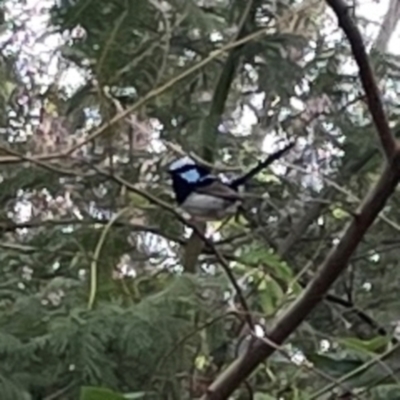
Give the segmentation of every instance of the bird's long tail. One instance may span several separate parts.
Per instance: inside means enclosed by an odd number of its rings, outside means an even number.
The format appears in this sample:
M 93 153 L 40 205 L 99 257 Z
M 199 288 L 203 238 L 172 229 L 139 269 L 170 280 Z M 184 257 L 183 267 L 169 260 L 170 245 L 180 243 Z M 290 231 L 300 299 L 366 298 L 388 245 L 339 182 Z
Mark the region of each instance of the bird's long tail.
M 295 141 L 292 141 L 282 149 L 277 151 L 269 156 L 263 161 L 259 162 L 259 164 L 242 176 L 232 181 L 229 185 L 234 189 L 236 189 L 257 174 L 262 170 L 267 167 L 275 161 L 279 159 L 295 145 Z

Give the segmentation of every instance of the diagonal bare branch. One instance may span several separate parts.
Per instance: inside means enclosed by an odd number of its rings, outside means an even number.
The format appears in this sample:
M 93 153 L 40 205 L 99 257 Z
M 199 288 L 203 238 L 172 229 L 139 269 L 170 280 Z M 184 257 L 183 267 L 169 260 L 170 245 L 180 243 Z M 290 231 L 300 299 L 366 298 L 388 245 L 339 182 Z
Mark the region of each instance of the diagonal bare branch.
M 337 246 L 332 249 L 318 269 L 316 274 L 299 297 L 277 320 L 268 335 L 268 339 L 256 339 L 245 353 L 238 358 L 211 384 L 201 400 L 223 400 L 228 398 L 243 381 L 290 336 L 324 298 L 332 285 L 345 269 L 352 255 L 365 234 L 375 220 L 398 185 L 400 178 L 400 147 L 396 146 L 396 141 L 391 132 L 384 112 L 379 92 L 363 43 L 360 33 L 348 14 L 348 9 L 343 0 L 326 0 L 338 16 L 339 24 L 344 31 L 350 42 L 355 59 L 359 68 L 359 73 L 366 95 L 370 112 L 377 129 L 377 133 L 385 154 L 387 162 L 376 185 L 366 197 L 359 208 L 354 214 L 353 220 L 347 225 Z
M 376 185 L 364 201 L 356 215 L 346 228 L 339 243 L 328 255 L 313 279 L 302 294 L 278 320 L 268 335 L 268 342 L 275 345 L 269 344 L 263 340 L 257 340 L 246 353 L 229 366 L 227 370 L 210 386 L 207 393 L 201 400 L 218 400 L 227 399 L 232 392 L 253 372 L 256 367 L 275 351 L 276 347 L 282 344 L 297 328 L 324 297 L 331 286 L 347 266 L 348 261 L 370 226 L 374 221 L 395 189 L 400 179 L 399 160 L 400 155 L 396 153 L 397 161 L 389 164 L 385 169 Z

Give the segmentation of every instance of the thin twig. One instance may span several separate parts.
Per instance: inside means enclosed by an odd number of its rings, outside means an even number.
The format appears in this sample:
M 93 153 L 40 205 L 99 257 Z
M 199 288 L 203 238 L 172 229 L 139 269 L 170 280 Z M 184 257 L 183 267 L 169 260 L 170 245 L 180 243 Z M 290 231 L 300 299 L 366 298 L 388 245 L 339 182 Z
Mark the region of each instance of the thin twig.
M 400 347 L 399 343 L 389 349 L 383 353 L 377 355 L 357 368 L 342 376 L 336 381 L 343 383 L 361 374 L 393 353 Z M 316 400 L 321 398 L 324 394 L 328 393 L 338 385 L 336 384 L 330 384 L 312 394 L 308 399 L 311 400 Z
M 113 224 L 119 218 L 126 212 L 130 209 L 128 208 L 124 208 L 117 213 L 108 223 L 104 228 L 97 243 L 94 253 L 93 259 L 91 263 L 90 272 L 90 288 L 89 292 L 88 307 L 87 305 L 88 310 L 92 310 L 94 303 L 96 295 L 97 289 L 97 268 L 98 262 L 100 255 L 100 253 L 104 245 L 106 236 Z

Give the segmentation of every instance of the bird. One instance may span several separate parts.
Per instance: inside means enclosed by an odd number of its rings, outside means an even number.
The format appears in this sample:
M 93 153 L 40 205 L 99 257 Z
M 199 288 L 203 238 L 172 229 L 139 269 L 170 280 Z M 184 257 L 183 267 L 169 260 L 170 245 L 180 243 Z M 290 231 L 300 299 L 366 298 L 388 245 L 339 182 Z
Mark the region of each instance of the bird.
M 168 172 L 172 179 L 172 188 L 175 195 L 175 199 L 179 207 L 188 213 L 194 220 L 206 222 L 217 221 L 236 214 L 245 197 L 238 191 L 246 182 L 272 163 L 281 157 L 295 145 L 295 142 L 291 141 L 283 148 L 273 153 L 244 174 L 230 181 L 224 181 L 219 177 L 213 174 L 211 168 L 205 165 L 201 165 L 190 157 L 186 156 L 180 158 L 169 165 Z

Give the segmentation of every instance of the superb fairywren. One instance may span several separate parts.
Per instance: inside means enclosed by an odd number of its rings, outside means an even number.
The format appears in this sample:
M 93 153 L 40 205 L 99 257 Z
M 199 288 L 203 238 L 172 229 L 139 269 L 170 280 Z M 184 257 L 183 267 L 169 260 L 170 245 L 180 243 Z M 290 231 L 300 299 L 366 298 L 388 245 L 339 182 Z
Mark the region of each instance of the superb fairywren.
M 275 152 L 245 174 L 229 182 L 224 182 L 218 177 L 211 173 L 211 169 L 203 165 L 199 165 L 192 159 L 188 157 L 184 157 L 177 160 L 171 164 L 168 171 L 172 178 L 172 185 L 176 200 L 179 206 L 196 220 L 205 221 L 219 220 L 236 213 L 243 200 L 243 196 L 239 193 L 239 189 L 243 184 L 280 157 L 295 145 L 294 141 L 279 151 Z

